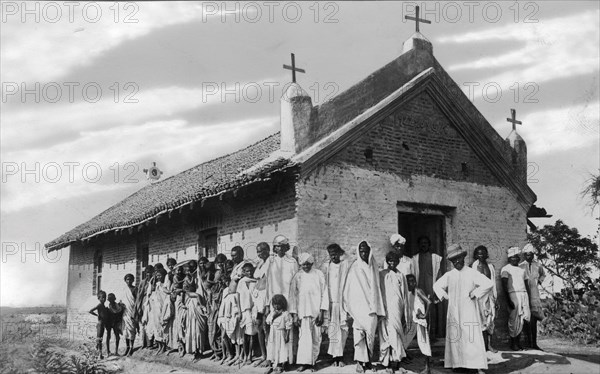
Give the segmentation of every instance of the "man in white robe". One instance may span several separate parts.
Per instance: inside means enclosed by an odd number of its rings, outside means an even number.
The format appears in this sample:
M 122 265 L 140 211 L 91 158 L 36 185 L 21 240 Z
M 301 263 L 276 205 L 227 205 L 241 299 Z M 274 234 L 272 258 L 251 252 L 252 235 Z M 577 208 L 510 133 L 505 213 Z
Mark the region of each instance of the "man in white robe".
M 294 321 L 300 328 L 297 358 L 297 363 L 302 366 L 297 371 L 303 371 L 307 369 L 313 371 L 319 352 L 321 341 L 321 326 L 324 320 L 324 313 L 328 310 L 329 304 L 329 296 L 324 275 L 320 270 L 313 268 L 314 262 L 314 257 L 307 253 L 302 253 L 299 257 L 300 266 L 302 270 L 296 273 L 290 285 L 290 297 L 288 309 Z
M 324 274 L 327 285 L 329 296 L 329 307 L 325 317 L 325 323 L 329 340 L 329 345 L 327 353 L 333 357 L 333 366 L 337 366 L 341 367 L 345 366 L 343 359 L 344 349 L 348 335 L 349 328 L 347 322 L 348 316 L 342 306 L 342 298 L 344 286 L 351 263 L 346 259 L 341 257 L 345 255 L 344 250 L 337 244 L 332 244 L 327 247 L 330 260 L 324 263 L 321 270 Z
M 407 281 L 404 274 L 400 272 L 397 268 L 399 261 L 399 256 L 397 252 L 391 251 L 386 256 L 386 261 L 388 268 L 380 272 L 380 286 L 386 312 L 386 318 L 382 319 L 379 326 L 380 348 L 380 361 L 385 366 L 388 373 L 393 373 L 394 369 L 397 369 L 399 362 L 407 355 L 403 343 L 407 319 L 412 318 L 412 311 L 409 310 Z
M 274 238 L 273 245 L 273 250 L 276 255 L 269 258 L 269 263 L 266 275 L 266 296 L 265 319 L 270 312 L 270 303 L 273 296 L 277 294 L 282 294 L 289 303 L 290 287 L 293 276 L 297 273 L 299 268 L 296 260 L 289 254 L 290 248 L 289 241 L 284 235 L 279 235 Z M 288 346 L 292 348 L 289 353 L 290 363 L 295 363 L 295 357 L 294 353 L 297 346 L 297 329 L 292 328 L 290 332 L 289 340 L 293 343 Z
M 492 281 L 478 271 L 464 265 L 464 261 L 467 254 L 457 243 L 448 248 L 448 259 L 452 262 L 454 269 L 446 273 L 437 280 L 433 286 L 433 290 L 439 300 L 449 299 L 447 318 L 444 366 L 448 368 L 460 368 L 477 369 L 479 373 L 483 373 L 482 369 L 487 369 L 487 359 L 478 311 L 477 300 L 492 289 L 493 285 Z
M 512 247 L 508 249 L 508 264 L 501 269 L 501 278 L 503 287 L 508 305 L 509 313 L 508 325 L 511 349 L 517 351 L 523 349 L 520 343 L 520 335 L 523 329 L 524 321 L 530 321 L 529 294 L 529 286 L 527 274 L 523 268 L 519 267 L 520 256 L 518 247 Z
M 378 321 L 386 316 L 380 287 L 378 266 L 374 258 L 370 247 L 365 240 L 359 244 L 357 251 L 357 260 L 350 266 L 343 293 L 343 307 L 353 320 L 354 358 L 357 362 L 357 372 L 362 373 L 369 367 L 374 345 Z

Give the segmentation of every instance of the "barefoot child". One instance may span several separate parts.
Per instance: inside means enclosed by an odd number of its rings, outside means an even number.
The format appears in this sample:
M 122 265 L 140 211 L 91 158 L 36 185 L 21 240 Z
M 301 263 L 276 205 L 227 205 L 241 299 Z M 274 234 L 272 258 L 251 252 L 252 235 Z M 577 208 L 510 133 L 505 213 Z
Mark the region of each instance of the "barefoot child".
M 284 296 L 280 294 L 275 294 L 271 301 L 272 311 L 268 316 L 265 321 L 270 327 L 269 335 L 267 341 L 267 360 L 273 364 L 272 368 L 269 368 L 266 373 L 273 372 L 279 374 L 285 369 L 284 366 L 290 358 L 289 353 L 291 348 L 290 331 L 292 327 L 292 318 L 287 311 L 287 301 Z
M 408 317 L 416 324 L 417 338 L 418 344 L 422 354 L 425 356 L 425 367 L 421 374 L 430 374 L 431 372 L 430 360 L 431 356 L 431 352 L 428 329 L 427 326 L 427 318 L 429 311 L 429 307 L 431 302 L 422 290 L 416 287 L 417 282 L 415 277 L 412 273 L 406 276 L 408 286 L 409 296 L 412 300 L 413 304 L 410 315 Z
M 102 350 L 102 342 L 105 328 L 108 317 L 108 312 L 106 306 L 104 305 L 106 301 L 106 292 L 102 291 L 98 291 L 97 297 L 99 301 L 98 305 L 90 310 L 89 313 L 95 316 L 97 316 L 98 320 L 97 325 L 97 334 L 96 343 L 98 354 L 99 359 L 103 359 Z M 110 355 L 110 350 L 107 344 L 107 354 Z
M 224 363 L 227 365 L 241 364 L 242 359 L 242 354 L 241 350 L 244 338 L 244 334 L 240 325 L 241 317 L 240 302 L 239 295 L 236 290 L 237 288 L 237 282 L 232 279 L 229 286 L 226 290 L 227 294 L 224 293 L 221 305 L 222 311 L 222 322 L 221 327 L 228 339 L 230 343 L 235 348 L 235 356 Z
M 109 304 L 107 309 L 108 315 L 108 321 L 106 325 L 107 335 L 107 339 L 106 343 L 107 347 L 108 355 L 110 355 L 110 351 L 109 347 L 111 338 L 111 331 L 114 332 L 115 338 L 115 355 L 118 356 L 120 337 L 122 333 L 122 325 L 124 308 L 123 308 L 122 304 L 117 304 L 115 295 L 113 293 L 109 293 L 107 297 Z
M 239 297 L 241 316 L 240 327 L 243 334 L 243 343 L 242 354 L 243 358 L 242 366 L 251 363 L 253 358 L 253 350 L 254 338 L 257 334 L 257 312 L 254 306 L 252 295 L 257 280 L 253 278 L 254 272 L 254 266 L 250 263 L 245 263 L 242 267 L 242 278 L 238 281 L 237 289 Z

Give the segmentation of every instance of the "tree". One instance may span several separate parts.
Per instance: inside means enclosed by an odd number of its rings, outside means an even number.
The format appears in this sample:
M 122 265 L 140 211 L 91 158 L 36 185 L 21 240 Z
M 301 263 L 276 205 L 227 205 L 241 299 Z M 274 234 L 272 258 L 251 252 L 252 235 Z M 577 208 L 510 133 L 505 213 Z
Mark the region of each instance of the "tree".
M 600 204 L 600 173 L 596 175 L 592 174 L 589 179 L 585 182 L 585 186 L 580 195 L 584 198 L 589 198 L 588 204 L 593 212 L 596 207 Z
M 585 237 L 581 237 L 576 228 L 571 228 L 565 224 L 561 220 L 557 220 L 554 225 L 546 225 L 542 228 L 528 234 L 528 240 L 536 249 L 538 259 L 550 275 L 558 277 L 573 290 L 584 286 L 592 271 L 600 268 L 600 261 L 598 257 L 598 246 L 592 239 Z

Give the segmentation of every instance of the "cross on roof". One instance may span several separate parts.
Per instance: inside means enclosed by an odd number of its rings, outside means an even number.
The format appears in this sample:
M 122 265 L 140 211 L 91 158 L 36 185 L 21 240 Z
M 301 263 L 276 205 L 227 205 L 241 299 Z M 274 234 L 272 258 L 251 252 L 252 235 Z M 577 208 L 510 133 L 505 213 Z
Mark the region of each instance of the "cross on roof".
M 507 121 L 512 123 L 512 129 L 515 130 L 516 130 L 516 124 L 522 125 L 522 122 L 517 120 L 516 119 L 516 111 L 515 109 L 511 109 L 511 118 L 507 118 Z
M 295 83 L 296 83 L 296 72 L 305 73 L 305 70 L 300 68 L 297 68 L 295 65 L 295 57 L 294 53 L 291 53 L 291 66 L 287 65 L 284 64 L 283 67 L 284 69 L 291 70 L 292 72 L 292 82 Z
M 416 32 L 419 32 L 419 22 L 425 23 L 427 24 L 431 24 L 431 21 L 424 19 L 419 18 L 419 14 L 420 8 L 419 6 L 416 6 L 416 13 L 415 17 L 411 16 L 405 16 L 405 19 L 412 20 L 414 20 L 416 23 Z

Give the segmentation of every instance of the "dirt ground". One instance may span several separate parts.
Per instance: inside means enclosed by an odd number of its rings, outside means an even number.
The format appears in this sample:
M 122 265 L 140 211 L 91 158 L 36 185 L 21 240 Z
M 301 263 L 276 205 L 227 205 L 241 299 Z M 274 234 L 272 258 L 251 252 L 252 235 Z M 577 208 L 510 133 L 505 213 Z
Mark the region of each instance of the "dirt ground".
M 489 369 L 485 372 L 492 374 L 517 373 L 580 373 L 585 374 L 600 373 L 600 351 L 597 347 L 587 346 L 556 338 L 540 337 L 539 344 L 545 351 L 535 351 L 531 350 L 518 352 L 504 351 L 488 356 Z M 113 372 L 130 373 L 229 373 L 262 374 L 266 370 L 249 366 L 239 367 L 221 366 L 204 358 L 194 363 L 190 355 L 181 358 L 175 353 L 169 356 L 162 354 L 157 356 L 153 350 L 137 350 L 132 357 L 111 356 L 101 362 Z M 34 334 L 28 335 L 16 331 L 5 335 L 0 340 L 0 373 L 26 373 L 32 366 L 30 353 Z M 352 361 L 352 352 L 348 351 L 344 361 L 348 364 L 344 368 L 332 367 L 331 362 L 327 355 L 322 355 L 317 363 L 316 368 L 319 373 L 355 373 L 355 366 Z M 41 334 L 50 336 L 58 349 L 75 353 L 82 351 L 82 345 L 93 343 L 71 336 L 67 339 L 64 334 Z M 444 368 L 444 340 L 438 340 L 433 346 L 433 363 L 432 368 L 434 373 L 452 373 L 452 371 Z M 409 349 L 409 353 L 413 356 L 413 362 L 401 367 L 408 373 L 419 373 L 424 367 L 424 359 L 416 346 Z M 295 372 L 296 366 L 288 367 L 288 372 Z M 123 353 L 125 348 L 122 343 L 119 351 Z M 383 372 L 381 365 L 378 371 Z M 324 346 L 321 352 L 326 352 Z
M 493 374 L 516 373 L 576 373 L 587 374 L 600 373 L 600 360 L 598 348 L 586 346 L 558 339 L 546 338 L 540 340 L 539 344 L 545 351 L 538 351 L 530 350 L 518 352 L 501 351 L 496 354 L 488 354 L 488 361 L 489 367 L 486 373 Z M 264 373 L 265 369 L 258 369 L 250 366 L 238 367 L 221 366 L 206 359 L 192 362 L 191 356 L 180 358 L 175 355 L 167 356 L 162 355 L 157 356 L 151 351 L 137 351 L 131 358 L 111 358 L 126 373 L 163 373 L 167 372 L 182 373 L 202 372 L 207 373 Z M 355 367 L 350 357 L 346 357 L 347 366 L 343 368 L 332 367 L 330 359 L 322 356 L 316 365 L 317 373 L 355 373 Z M 433 373 L 453 373 L 453 370 L 443 368 L 444 345 L 442 341 L 433 346 Z M 424 359 L 416 347 L 408 351 L 414 357 L 412 363 L 402 366 L 406 373 L 418 373 L 424 368 Z M 296 366 L 288 368 L 287 372 L 295 372 Z M 384 372 L 383 367 L 379 367 L 379 372 Z

